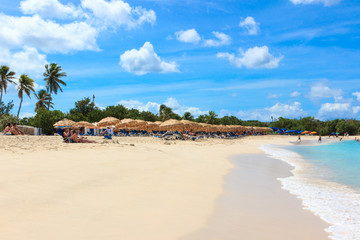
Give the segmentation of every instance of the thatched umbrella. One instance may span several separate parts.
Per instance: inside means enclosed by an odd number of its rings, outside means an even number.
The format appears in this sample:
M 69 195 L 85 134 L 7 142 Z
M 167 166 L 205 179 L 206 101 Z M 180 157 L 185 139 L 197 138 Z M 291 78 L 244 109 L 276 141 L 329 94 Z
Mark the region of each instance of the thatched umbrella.
M 136 123 L 136 120 L 127 118 L 125 119 L 123 119 L 115 125 L 116 128 L 121 129 L 128 129 L 129 125 L 130 127 L 132 123 Z
M 162 122 L 147 122 L 146 129 L 148 131 L 154 131 L 152 130 L 156 131 L 160 130 L 160 127 L 159 127 Z
M 184 124 L 180 121 L 175 119 L 171 119 L 164 122 L 159 126 L 161 130 L 166 131 L 183 131 L 184 129 Z
M 84 121 L 79 121 L 81 122 L 77 122 L 76 125 L 78 127 L 83 127 L 91 129 L 97 128 L 94 124 Z
M 52 126 L 57 127 L 72 127 L 76 125 L 76 122 L 73 121 L 66 118 L 65 118 L 60 121 L 57 122 Z
M 97 126 L 100 127 L 106 127 L 110 126 L 115 125 L 120 122 L 120 120 L 114 117 L 107 117 L 103 119 L 98 122 Z
M 189 131 L 193 131 L 194 128 L 195 130 L 198 126 L 198 123 L 192 121 L 186 120 L 181 120 L 180 122 L 184 124 L 184 130 Z

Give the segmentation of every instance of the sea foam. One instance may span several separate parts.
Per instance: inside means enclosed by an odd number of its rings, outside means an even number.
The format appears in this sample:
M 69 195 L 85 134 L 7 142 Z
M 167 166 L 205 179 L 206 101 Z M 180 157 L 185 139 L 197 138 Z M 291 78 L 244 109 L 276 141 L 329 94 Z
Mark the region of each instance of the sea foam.
M 331 225 L 325 230 L 331 234 L 329 238 L 339 240 L 349 240 L 360 239 L 360 194 L 350 187 L 337 183 L 318 179 L 311 175 L 311 170 L 314 166 L 309 163 L 298 154 L 294 152 L 271 145 L 267 145 L 262 148 L 270 157 L 284 161 L 295 168 L 292 170 L 293 176 L 283 178 L 279 178 L 283 188 L 302 200 L 304 208 L 311 211 Z

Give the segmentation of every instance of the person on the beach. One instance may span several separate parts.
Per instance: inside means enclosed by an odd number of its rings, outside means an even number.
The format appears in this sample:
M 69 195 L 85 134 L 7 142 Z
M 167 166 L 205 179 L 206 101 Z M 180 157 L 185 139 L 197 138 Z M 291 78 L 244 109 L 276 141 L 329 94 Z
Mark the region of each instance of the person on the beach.
M 298 143 L 301 142 L 301 136 L 299 134 L 298 137 L 297 141 Z
M 79 135 L 79 130 L 72 130 L 71 132 L 71 136 L 70 138 L 73 142 L 78 143 L 97 143 L 96 141 L 90 140 L 87 139 Z
M 17 127 L 17 123 L 13 123 L 13 127 L 12 127 L 16 132 L 17 134 L 14 135 L 25 135 L 23 131 L 22 131 Z
M 17 135 L 17 133 L 13 128 L 12 124 L 10 123 L 8 123 L 4 130 L 4 135 Z
M 321 143 L 322 139 L 321 135 L 319 135 L 319 137 L 318 142 Z

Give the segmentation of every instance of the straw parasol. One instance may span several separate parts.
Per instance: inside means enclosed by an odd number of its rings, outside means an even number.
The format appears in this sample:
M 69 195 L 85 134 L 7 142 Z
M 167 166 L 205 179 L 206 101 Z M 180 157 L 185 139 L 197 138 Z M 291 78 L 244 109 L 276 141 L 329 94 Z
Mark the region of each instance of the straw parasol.
M 131 126 L 131 123 L 135 123 L 137 121 L 133 119 L 125 118 L 127 119 L 123 119 L 114 126 L 119 129 L 124 129 L 128 127 L 129 126 Z
M 198 123 L 192 121 L 186 120 L 181 120 L 180 122 L 184 124 L 184 129 L 188 131 L 190 130 L 191 132 L 194 128 L 195 130 L 198 126 Z
M 93 124 L 85 121 L 79 121 L 81 122 L 77 122 L 76 125 L 78 127 L 82 127 L 89 128 L 92 129 L 90 128 L 95 128 L 97 127 Z
M 100 127 L 106 127 L 114 125 L 120 122 L 120 120 L 114 117 L 107 117 L 103 119 L 98 122 L 97 126 Z
M 159 127 L 162 122 L 147 122 L 147 124 L 145 128 L 147 128 L 144 130 L 150 131 L 155 130 L 153 131 L 158 131 L 160 128 Z
M 65 118 L 60 121 L 57 122 L 52 126 L 57 127 L 71 127 L 76 125 L 76 122 L 73 121 L 66 118 Z
M 180 121 L 175 119 L 171 119 L 164 122 L 159 126 L 161 130 L 166 131 L 183 131 L 184 127 L 184 124 Z

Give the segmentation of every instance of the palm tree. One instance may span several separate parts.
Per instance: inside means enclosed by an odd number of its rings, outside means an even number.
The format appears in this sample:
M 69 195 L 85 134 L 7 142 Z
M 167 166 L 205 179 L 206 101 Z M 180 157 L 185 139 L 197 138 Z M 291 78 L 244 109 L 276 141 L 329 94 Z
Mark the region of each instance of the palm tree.
M 187 120 L 193 121 L 194 119 L 194 118 L 190 112 L 185 112 L 182 118 L 182 119 Z
M 9 71 L 11 69 L 7 66 L 2 65 L 0 68 L 0 89 L 1 89 L 0 104 L 2 101 L 3 92 L 5 92 L 6 94 L 7 86 L 8 82 L 15 84 L 17 84 L 11 79 L 15 79 L 15 72 Z
M 206 123 L 211 124 L 216 124 L 218 115 L 213 111 L 209 111 L 208 115 L 206 115 Z
M 171 108 L 166 106 L 167 105 L 161 104 L 159 110 L 159 114 L 161 121 L 165 121 L 170 119 L 173 114 L 174 116 L 174 114 Z
M 36 102 L 35 112 L 37 112 L 39 108 L 44 108 L 46 109 L 51 107 L 52 109 L 53 107 L 53 102 L 51 102 L 52 98 L 51 97 L 46 91 L 47 90 L 42 89 L 36 94 L 35 92 L 35 95 L 38 100 L 37 104 Z
M 34 80 L 28 77 L 28 76 L 24 74 L 20 76 L 19 80 L 18 93 L 18 97 L 21 99 L 19 108 L 17 116 L 18 119 L 19 117 L 20 110 L 22 105 L 24 92 L 30 98 L 31 98 L 30 96 L 31 92 L 34 92 Z
M 58 94 L 57 93 L 59 89 L 62 93 L 62 89 L 60 85 L 66 86 L 66 84 L 63 80 L 59 79 L 62 77 L 66 77 L 68 75 L 64 72 L 62 72 L 62 70 L 61 66 L 60 66 L 55 63 L 50 63 L 52 64 L 46 64 L 45 67 L 46 70 L 43 75 L 44 75 L 46 83 L 47 92 L 51 98 L 52 93 Z M 49 110 L 50 106 L 50 104 L 48 107 Z

